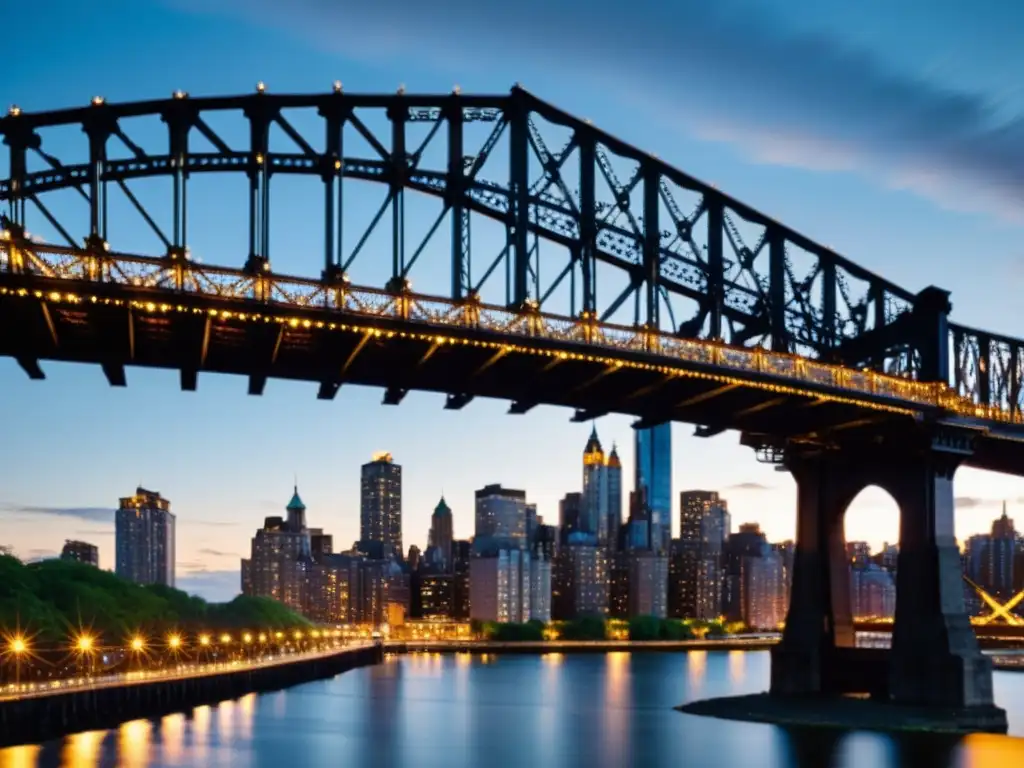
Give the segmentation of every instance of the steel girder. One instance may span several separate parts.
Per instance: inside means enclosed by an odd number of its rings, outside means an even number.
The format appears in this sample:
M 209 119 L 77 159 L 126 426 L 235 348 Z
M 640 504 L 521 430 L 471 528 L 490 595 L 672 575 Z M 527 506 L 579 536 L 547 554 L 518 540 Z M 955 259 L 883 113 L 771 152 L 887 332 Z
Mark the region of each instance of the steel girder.
M 950 326 L 950 366 L 921 368 L 935 331 L 913 320 L 917 297 L 724 193 L 516 87 L 507 95 L 351 94 L 336 84 L 332 92 L 312 95 L 272 95 L 261 85 L 253 95 L 196 99 L 180 92 L 166 100 L 111 105 L 98 97 L 87 107 L 31 114 L 13 108 L 0 122 L 0 132 L 9 150 L 7 179 L 0 181 L 0 201 L 7 227 L 23 235 L 33 209 L 46 229 L 71 246 L 99 250 L 119 244 L 111 227 L 108 191 L 121 193 L 170 258 L 189 258 L 189 190 L 201 174 L 232 172 L 247 178 L 248 271 L 269 270 L 273 178 L 301 175 L 319 180 L 323 222 L 322 279 L 327 284 L 345 280 L 390 212 L 390 289 L 405 287 L 434 239 L 446 239 L 449 297 L 458 300 L 503 287 L 503 303 L 515 307 L 561 304 L 559 313 L 634 324 L 737 346 L 755 346 L 920 378 L 943 378 L 980 404 L 1020 408 L 1021 342 Z M 385 194 L 369 225 L 354 231 L 348 219 L 353 181 L 378 183 Z M 61 189 L 84 200 L 88 213 L 87 237 L 48 205 L 48 195 Z M 60 157 L 60 142 L 48 143 L 49 132 L 70 127 L 84 131 L 87 156 Z M 132 190 L 133 181 L 155 177 L 170 178 L 169 198 L 147 207 Z M 409 190 L 439 200 L 439 210 L 425 218 L 427 233 L 412 233 Z M 164 124 L 154 149 L 130 136 L 126 125 L 146 117 Z M 504 233 L 499 238 L 479 236 L 480 220 L 489 220 Z M 228 117 L 237 121 L 234 130 L 212 125 Z

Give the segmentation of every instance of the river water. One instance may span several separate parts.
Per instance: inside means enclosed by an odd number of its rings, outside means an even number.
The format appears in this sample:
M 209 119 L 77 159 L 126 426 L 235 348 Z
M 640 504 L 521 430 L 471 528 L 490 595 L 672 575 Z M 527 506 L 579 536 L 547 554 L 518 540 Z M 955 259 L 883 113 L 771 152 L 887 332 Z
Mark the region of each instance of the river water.
M 247 768 L 391 768 L 615 768 L 675 766 L 689 768 L 841 768 L 991 768 L 1024 765 L 1024 739 L 978 735 L 959 740 L 934 737 L 903 739 L 868 733 L 839 735 L 822 731 L 794 731 L 768 725 L 729 722 L 681 714 L 672 707 L 697 698 L 764 691 L 769 679 L 769 654 L 737 651 L 648 654 L 484 656 L 425 654 L 389 658 L 386 663 L 276 693 L 250 696 L 154 721 L 134 721 L 112 731 L 81 734 L 43 745 L 0 750 L 0 768 L 115 766 L 121 768 L 180 766 Z M 1009 711 L 1011 732 L 1024 738 L 1024 674 L 996 673 L 996 700 Z

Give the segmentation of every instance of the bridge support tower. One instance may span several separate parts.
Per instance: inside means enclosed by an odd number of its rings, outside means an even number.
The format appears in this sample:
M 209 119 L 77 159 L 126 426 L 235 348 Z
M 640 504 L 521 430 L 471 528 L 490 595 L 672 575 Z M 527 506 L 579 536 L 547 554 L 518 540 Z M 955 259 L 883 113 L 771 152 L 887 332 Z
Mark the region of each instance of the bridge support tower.
M 911 434 L 879 436 L 856 444 L 787 448 L 785 464 L 798 483 L 797 537 L 790 607 L 783 636 L 772 657 L 771 692 L 782 695 L 866 693 L 900 704 L 965 712 L 963 716 L 983 727 L 1005 723 L 1005 713 L 994 706 L 991 661 L 982 655 L 965 610 L 959 554 L 953 531 L 953 476 L 960 463 L 970 454 L 973 436 L 969 430 L 924 426 Z M 888 490 L 901 509 L 900 550 L 897 568 L 897 601 L 892 648 L 888 650 L 855 648 L 843 523 L 846 507 L 869 484 Z
M 965 609 L 959 553 L 954 532 L 954 475 L 959 465 L 972 455 L 977 433 L 969 427 L 932 420 L 897 427 L 878 423 L 784 446 L 783 463 L 797 482 L 797 538 L 790 606 L 781 643 L 773 650 L 770 692 L 779 695 L 866 693 L 896 704 L 955 713 L 963 727 L 1006 731 L 1006 713 L 994 705 L 991 660 L 982 655 Z M 849 567 L 845 553 L 844 515 L 849 504 L 869 484 L 886 489 L 900 508 L 900 536 L 897 566 L 897 601 L 891 650 L 856 648 L 850 600 Z M 951 306 L 948 293 L 931 286 L 917 295 L 905 343 L 917 354 L 919 381 L 949 382 L 948 317 Z

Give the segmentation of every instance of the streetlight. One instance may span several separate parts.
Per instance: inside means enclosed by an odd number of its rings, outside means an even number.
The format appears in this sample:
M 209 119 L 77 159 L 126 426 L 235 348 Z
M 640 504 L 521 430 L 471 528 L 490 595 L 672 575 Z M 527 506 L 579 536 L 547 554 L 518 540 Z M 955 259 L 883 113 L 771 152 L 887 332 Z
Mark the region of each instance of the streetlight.
M 180 636 L 176 634 L 171 634 L 168 638 L 168 644 L 169 648 L 173 651 L 177 651 L 180 647 L 182 641 Z
M 73 646 L 79 655 L 80 659 L 85 658 L 88 660 L 87 673 L 91 674 L 93 670 L 92 667 L 92 659 L 95 648 L 95 640 L 90 634 L 83 632 L 76 639 Z
M 20 677 L 22 658 L 29 650 L 28 644 L 25 638 L 20 635 L 15 635 L 9 642 L 9 652 L 13 655 L 15 660 L 16 674 L 15 682 L 16 686 L 20 686 Z

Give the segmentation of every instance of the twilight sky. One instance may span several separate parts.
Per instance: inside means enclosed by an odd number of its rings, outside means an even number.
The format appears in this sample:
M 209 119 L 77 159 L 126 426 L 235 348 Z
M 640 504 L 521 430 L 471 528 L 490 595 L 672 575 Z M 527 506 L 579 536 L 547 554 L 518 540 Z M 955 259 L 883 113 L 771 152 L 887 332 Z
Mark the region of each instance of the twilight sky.
M 1024 8 L 996 0 L 864 0 L 854 5 L 836 0 L 633 1 L 628 8 L 602 0 L 437 1 L 193 0 L 52 0 L 11 5 L 4 22 L 27 32 L 9 38 L 0 102 L 35 111 L 84 104 L 95 94 L 114 101 L 164 97 L 179 87 L 194 95 L 246 93 L 261 79 L 272 92 L 327 90 L 336 78 L 352 91 L 448 91 L 456 82 L 469 92 L 506 92 L 513 82 L 708 181 L 913 291 L 932 283 L 952 290 L 957 321 L 1024 335 L 1018 304 L 1024 272 L 1024 93 L 1018 79 L 1024 60 L 1018 37 Z M 46 365 L 47 381 L 31 383 L 13 361 L 0 359 L 0 419 L 4 425 L 0 477 L 0 541 L 27 558 L 51 556 L 69 536 L 98 543 L 105 568 L 113 561 L 113 506 L 138 484 L 164 493 L 178 517 L 179 586 L 219 600 L 237 592 L 237 563 L 261 519 L 287 504 L 296 474 L 311 524 L 328 529 L 342 548 L 358 537 L 358 467 L 376 450 L 389 449 L 405 470 L 405 542 L 424 545 L 431 512 L 443 490 L 454 511 L 457 536 L 472 534 L 472 490 L 491 481 L 524 488 L 546 518 L 556 519 L 558 498 L 581 484 L 580 457 L 590 425 L 571 425 L 567 409 L 539 408 L 525 416 L 505 416 L 506 402 L 474 402 L 461 412 L 444 412 L 440 396 L 411 393 L 400 408 L 380 406 L 381 391 L 345 386 L 333 403 L 318 402 L 314 386 L 271 381 L 263 398 L 247 397 L 243 380 L 202 375 L 197 393 L 180 393 L 176 373 L 129 370 L 127 389 L 110 389 L 98 367 Z M 788 476 L 756 463 L 733 434 L 698 441 L 686 425 L 674 427 L 674 489 L 717 488 L 729 499 L 734 524 L 757 519 L 774 540 L 794 535 L 794 486 Z M 193 196 L 192 233 L 210 262 L 243 263 L 244 212 L 214 186 Z M 281 205 L 290 225 L 273 229 L 274 268 L 312 276 L 319 271 L 317 225 L 303 226 L 307 200 L 319 205 L 318 189 L 286 186 Z M 963 469 L 958 476 L 958 536 L 985 530 L 1005 498 L 1013 515 L 1024 502 L 1024 480 Z M 855 501 L 847 520 L 848 537 L 879 543 L 896 539 L 898 511 L 884 492 L 870 489 Z M 597 424 L 603 442 L 619 444 L 627 477 L 633 476 L 630 419 L 609 416 Z M 137 219 L 111 227 L 114 248 L 156 253 Z M 82 160 L 79 135 L 62 138 L 71 162 Z M 416 288 L 448 279 L 428 266 Z M 242 186 L 223 182 L 242 204 Z

